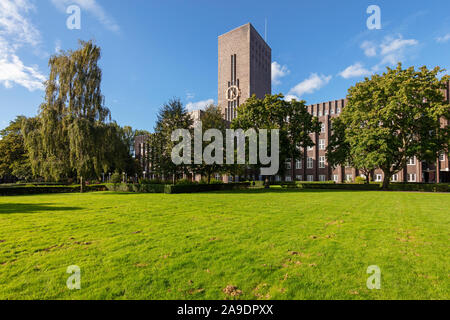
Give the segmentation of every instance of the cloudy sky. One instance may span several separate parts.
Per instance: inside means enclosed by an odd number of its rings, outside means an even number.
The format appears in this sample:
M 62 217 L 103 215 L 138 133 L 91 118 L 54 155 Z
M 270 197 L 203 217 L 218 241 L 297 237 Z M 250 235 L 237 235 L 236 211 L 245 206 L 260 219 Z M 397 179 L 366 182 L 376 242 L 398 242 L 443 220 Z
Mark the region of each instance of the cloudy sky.
M 48 74 L 48 58 L 59 50 L 76 49 L 78 39 L 93 40 L 102 47 L 103 92 L 114 119 L 123 125 L 127 124 L 139 129 L 152 130 L 158 108 L 170 98 L 179 96 L 189 109 L 197 109 L 217 101 L 217 36 L 250 21 L 264 37 L 266 18 L 268 22 L 268 42 L 273 52 L 273 93 L 283 93 L 289 98 L 300 98 L 312 103 L 344 98 L 350 85 L 401 61 L 406 65 L 450 68 L 450 2 L 446 0 L 423 1 L 419 0 L 375 1 L 355 0 L 337 1 L 331 0 L 259 1 L 157 0 L 0 0 L 0 129 L 19 114 L 34 116 L 43 100 L 43 84 Z M 381 10 L 381 30 L 369 30 L 366 22 L 370 15 L 366 12 L 369 5 L 378 5 Z M 69 29 L 66 22 L 73 12 L 73 4 L 81 10 L 81 29 Z

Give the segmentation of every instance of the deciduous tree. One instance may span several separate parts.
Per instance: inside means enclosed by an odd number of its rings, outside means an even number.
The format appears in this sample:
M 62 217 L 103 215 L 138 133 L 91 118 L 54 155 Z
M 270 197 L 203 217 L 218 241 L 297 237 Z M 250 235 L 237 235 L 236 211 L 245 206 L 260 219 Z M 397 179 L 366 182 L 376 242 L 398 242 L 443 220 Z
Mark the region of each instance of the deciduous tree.
M 450 118 L 450 108 L 448 103 L 444 101 L 443 91 L 446 87 L 449 77 L 445 76 L 440 79 L 438 75 L 444 70 L 438 67 L 431 70 L 424 66 L 417 70 L 413 67 L 404 70 L 400 63 L 395 69 L 387 68 L 386 72 L 381 75 L 375 75 L 357 84 L 349 89 L 348 98 L 348 104 L 340 117 L 345 131 L 342 144 L 349 148 L 349 157 L 357 168 L 367 167 L 368 168 L 377 167 L 382 169 L 384 173 L 383 189 L 387 189 L 392 176 L 406 167 L 408 159 L 415 156 L 421 161 L 435 161 L 441 152 L 448 152 L 449 136 L 449 127 L 441 127 L 441 117 Z

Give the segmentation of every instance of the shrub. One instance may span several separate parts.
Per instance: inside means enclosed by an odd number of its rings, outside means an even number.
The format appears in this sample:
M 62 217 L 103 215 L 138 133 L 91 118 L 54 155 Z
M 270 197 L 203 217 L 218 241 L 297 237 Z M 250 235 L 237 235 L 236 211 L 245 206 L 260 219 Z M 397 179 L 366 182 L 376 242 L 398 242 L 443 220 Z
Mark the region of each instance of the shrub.
M 319 184 L 321 183 L 302 183 L 301 188 L 305 189 L 309 189 L 342 190 L 367 191 L 375 191 L 380 190 L 380 186 L 378 183 L 377 185 L 373 184 L 352 184 L 348 183 L 344 184 L 326 183 Z
M 355 183 L 358 184 L 362 184 L 366 183 L 366 179 L 360 176 L 358 176 L 357 178 L 356 176 Z
M 210 184 L 223 184 L 223 181 L 221 180 L 217 180 L 213 178 L 211 178 L 209 183 L 207 182 L 209 181 L 205 178 L 203 178 L 197 183 L 200 184 L 207 184 L 205 185 Z
M 409 191 L 430 192 L 450 192 L 450 184 L 447 183 L 437 184 L 415 183 L 391 183 L 389 187 L 389 190 L 396 191 Z
M 239 189 L 245 189 L 249 187 L 251 183 L 245 182 L 240 183 L 220 184 L 208 184 L 186 185 L 167 185 L 165 192 L 170 194 L 191 193 L 209 192 L 218 191 L 229 191 Z
M 116 184 L 118 185 L 111 184 L 107 185 L 108 190 L 118 192 L 152 193 L 165 193 L 169 194 L 190 193 L 208 192 L 215 191 L 224 191 L 231 190 L 248 188 L 250 185 L 250 183 L 243 183 L 225 184 L 221 183 L 217 184 L 194 184 L 196 183 L 186 184 L 169 185 L 159 184 L 123 184 Z
M 164 184 L 164 182 L 160 180 L 156 179 L 140 179 L 139 182 L 141 184 Z
M 21 195 L 43 194 L 60 193 L 76 193 L 80 192 L 80 186 L 78 185 L 65 186 L 57 185 L 48 186 L 38 185 L 27 185 L 23 186 L 6 187 L 0 188 L 0 196 Z M 106 191 L 107 189 L 106 185 L 101 184 L 97 185 L 93 185 L 85 186 L 84 192 Z
M 122 179 L 122 178 L 119 172 L 117 172 L 117 171 L 113 173 L 111 177 L 110 182 L 114 184 L 118 184 L 121 183 Z
M 123 192 L 146 193 L 164 193 L 165 191 L 165 185 L 163 184 L 127 184 L 124 183 L 120 184 L 111 184 L 107 185 L 108 191 Z
M 176 185 L 192 185 L 199 184 L 195 181 L 193 181 L 186 179 L 181 179 L 176 182 Z

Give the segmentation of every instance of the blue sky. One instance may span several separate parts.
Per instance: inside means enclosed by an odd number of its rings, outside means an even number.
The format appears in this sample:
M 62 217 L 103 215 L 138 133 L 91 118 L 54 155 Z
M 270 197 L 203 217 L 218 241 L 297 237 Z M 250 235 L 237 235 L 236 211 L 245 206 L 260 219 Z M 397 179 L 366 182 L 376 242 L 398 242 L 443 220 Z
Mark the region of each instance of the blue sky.
M 217 101 L 217 36 L 250 21 L 264 37 L 265 18 L 268 22 L 268 41 L 273 53 L 273 92 L 301 98 L 311 103 L 344 98 L 349 87 L 371 73 L 383 71 L 385 67 L 401 61 L 407 66 L 439 66 L 450 69 L 450 4 L 448 0 L 371 1 L 357 0 L 334 1 L 328 0 L 304 1 L 267 1 L 157 0 L 0 0 L 0 129 L 19 114 L 31 116 L 36 114 L 44 95 L 42 82 L 48 75 L 48 59 L 56 50 L 76 48 L 78 39 L 93 39 L 102 47 L 103 93 L 114 118 L 120 125 L 130 125 L 134 128 L 152 130 L 159 107 L 172 97 L 179 97 L 190 108 L 202 107 L 208 101 Z M 81 8 L 81 30 L 69 30 L 66 26 L 68 15 L 65 9 L 74 4 Z M 370 15 L 365 12 L 369 5 L 378 5 L 381 10 L 381 30 L 368 30 L 366 23 Z

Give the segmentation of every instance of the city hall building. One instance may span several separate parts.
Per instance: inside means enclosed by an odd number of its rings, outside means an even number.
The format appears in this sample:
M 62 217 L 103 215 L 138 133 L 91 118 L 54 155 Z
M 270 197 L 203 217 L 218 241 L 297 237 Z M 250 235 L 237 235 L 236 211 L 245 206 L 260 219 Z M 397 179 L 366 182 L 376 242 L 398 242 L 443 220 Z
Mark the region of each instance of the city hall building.
M 218 37 L 218 81 L 218 104 L 222 109 L 225 120 L 230 121 L 236 117 L 236 108 L 254 94 L 259 98 L 263 98 L 267 94 L 271 94 L 271 48 L 250 23 L 242 26 Z M 346 98 L 312 105 L 307 107 L 310 114 L 317 117 L 322 124 L 320 133 L 313 136 L 314 147 L 304 151 L 304 158 L 291 161 L 285 163 L 287 175 L 273 177 L 279 181 L 334 181 L 340 183 L 354 180 L 361 175 L 357 169 L 349 167 L 332 168 L 327 164 L 326 151 L 331 133 L 331 121 L 334 117 L 338 117 L 347 104 Z M 406 169 L 393 176 L 392 180 L 400 182 L 450 182 L 449 160 L 448 155 L 444 154 L 434 163 L 421 162 L 416 159 L 410 159 Z M 384 178 L 382 170 L 375 170 L 374 179 L 381 182 Z M 450 124 L 448 120 L 442 118 L 442 126 Z M 445 93 L 446 101 L 449 101 L 449 87 Z
M 272 94 L 271 83 L 271 74 L 272 52 L 269 46 L 252 25 L 249 23 L 224 34 L 218 37 L 218 104 L 221 108 L 225 120 L 231 122 L 237 115 L 237 108 L 253 95 L 259 98 L 264 98 L 266 94 Z M 361 174 L 357 169 L 343 166 L 334 169 L 327 164 L 326 151 L 331 134 L 331 120 L 339 116 L 346 105 L 346 99 L 340 99 L 311 105 L 307 107 L 310 114 L 317 117 L 321 123 L 321 132 L 312 136 L 315 146 L 304 151 L 304 159 L 293 159 L 284 164 L 286 175 L 272 177 L 276 181 L 334 181 L 338 183 L 353 181 Z M 392 177 L 393 182 L 424 182 L 428 183 L 443 182 L 450 182 L 449 158 L 447 154 L 442 154 L 434 163 L 423 162 L 415 158 L 409 160 L 405 169 Z M 143 138 L 139 137 L 136 141 L 136 157 L 141 160 L 144 170 L 151 171 L 144 159 L 145 149 L 145 143 Z M 384 178 L 382 170 L 375 170 L 373 179 L 382 183 Z M 191 114 L 195 121 L 200 120 L 201 111 L 195 111 Z M 449 84 L 445 92 L 445 100 L 450 102 Z M 449 126 L 449 119 L 441 119 L 441 126 Z M 237 177 L 225 177 L 226 182 L 238 179 Z M 258 175 L 245 178 L 262 179 Z M 215 177 L 220 179 L 220 174 Z
M 271 62 L 272 58 L 271 49 L 252 25 L 249 23 L 218 37 L 218 103 L 224 115 L 225 120 L 230 121 L 234 119 L 237 115 L 237 108 L 249 98 L 254 95 L 259 98 L 263 98 L 272 91 L 271 86 Z

